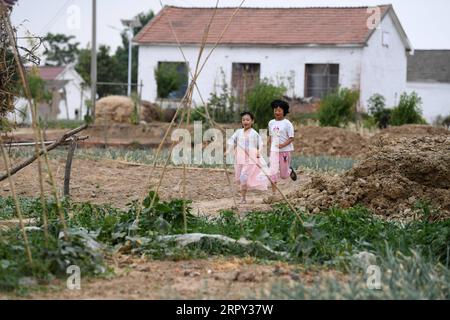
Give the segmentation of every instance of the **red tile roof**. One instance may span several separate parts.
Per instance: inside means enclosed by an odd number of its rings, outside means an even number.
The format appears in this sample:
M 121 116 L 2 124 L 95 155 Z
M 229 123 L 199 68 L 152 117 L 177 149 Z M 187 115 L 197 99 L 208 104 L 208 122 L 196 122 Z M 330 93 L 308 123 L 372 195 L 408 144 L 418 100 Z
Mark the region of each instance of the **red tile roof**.
M 65 67 L 59 67 L 45 66 L 41 66 L 39 67 L 38 68 L 40 77 L 44 80 L 55 80 L 65 69 Z
M 310 44 L 327 45 L 365 44 L 372 32 L 367 25 L 368 18 L 373 14 L 367 12 L 368 7 L 347 7 L 335 8 L 324 7 L 320 8 L 241 8 L 234 17 L 220 44 L 241 45 L 306 45 Z M 167 6 L 136 35 L 134 41 L 139 44 L 174 44 L 176 40 L 171 29 L 169 22 L 170 21 L 177 37 L 182 44 L 197 44 L 201 43 L 204 31 L 214 13 L 215 8 L 187 8 Z M 236 8 L 218 8 L 210 29 L 207 43 L 211 44 L 216 43 Z M 382 18 L 391 7 L 391 5 L 380 6 Z

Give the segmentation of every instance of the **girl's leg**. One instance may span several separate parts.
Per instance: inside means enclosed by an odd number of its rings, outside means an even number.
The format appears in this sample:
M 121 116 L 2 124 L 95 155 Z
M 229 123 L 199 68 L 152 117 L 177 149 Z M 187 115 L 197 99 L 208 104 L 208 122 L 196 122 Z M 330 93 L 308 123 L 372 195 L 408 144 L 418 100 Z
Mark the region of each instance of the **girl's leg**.
M 241 197 L 242 195 L 241 202 L 239 203 L 243 204 L 246 203 L 246 197 L 247 189 L 247 185 L 241 185 Z

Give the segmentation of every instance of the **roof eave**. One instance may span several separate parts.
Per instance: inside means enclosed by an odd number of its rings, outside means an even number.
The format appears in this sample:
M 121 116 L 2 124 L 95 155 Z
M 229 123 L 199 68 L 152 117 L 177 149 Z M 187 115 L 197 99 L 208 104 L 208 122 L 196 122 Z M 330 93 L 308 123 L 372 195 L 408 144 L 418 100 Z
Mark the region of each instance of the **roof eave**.
M 270 44 L 260 43 L 221 43 L 217 45 L 220 46 L 245 47 L 290 47 L 313 48 L 329 47 L 342 48 L 353 48 L 358 47 L 358 48 L 366 46 L 366 43 L 359 43 L 337 44 L 333 43 L 323 44 L 292 44 L 274 43 Z M 136 45 L 141 46 L 178 46 L 177 42 L 169 42 L 165 43 L 161 42 L 135 42 Z M 198 46 L 202 44 L 196 42 L 184 42 L 179 45 L 192 46 Z M 216 45 L 213 43 L 209 43 L 205 45 L 210 46 Z

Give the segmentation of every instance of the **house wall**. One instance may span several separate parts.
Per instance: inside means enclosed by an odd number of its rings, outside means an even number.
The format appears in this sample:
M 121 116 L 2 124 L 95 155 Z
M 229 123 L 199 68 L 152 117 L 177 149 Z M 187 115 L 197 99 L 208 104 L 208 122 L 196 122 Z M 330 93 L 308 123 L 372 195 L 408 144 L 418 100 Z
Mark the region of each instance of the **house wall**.
M 86 113 L 86 107 L 85 100 L 90 99 L 90 91 L 86 89 L 83 90 L 81 86 L 83 81 L 79 75 L 72 67 L 68 67 L 58 78 L 58 80 L 70 80 L 65 87 L 67 96 L 67 101 L 68 113 L 69 119 L 73 120 L 76 119 L 75 110 L 80 110 L 81 107 L 82 116 L 79 112 L 79 119 L 83 119 L 83 117 Z M 59 119 L 67 119 L 66 102 L 62 99 L 59 106 L 60 112 L 57 117 Z
M 386 99 L 386 103 L 388 107 L 393 106 L 397 104 L 400 96 L 406 89 L 407 73 L 407 53 L 405 47 L 389 13 L 382 21 L 379 27 L 372 35 L 368 42 L 368 44 L 363 50 L 361 64 L 361 105 L 366 107 L 368 98 L 377 93 L 383 95 Z M 389 32 L 389 47 L 383 45 L 383 32 Z
M 291 47 L 287 48 L 265 47 L 256 48 L 252 47 L 218 47 L 214 51 L 201 73 L 198 80 L 198 86 L 205 101 L 209 99 L 210 93 L 215 91 L 220 93 L 223 80 L 221 68 L 224 72 L 226 82 L 231 89 L 232 63 L 261 63 L 261 78 L 268 78 L 276 84 L 284 83 L 290 96 L 293 92 L 298 97 L 304 97 L 305 75 L 305 64 L 314 63 L 336 63 L 340 65 L 339 82 L 341 86 L 360 88 L 360 74 L 362 49 L 357 47 L 350 48 L 322 47 L 295 48 Z M 142 99 L 156 101 L 157 97 L 157 90 L 154 71 L 159 61 L 172 61 L 185 62 L 177 46 L 139 46 L 139 65 L 138 78 L 143 84 Z M 183 50 L 191 68 L 195 68 L 199 48 L 192 46 L 183 46 Z M 202 103 L 199 94 L 195 91 L 194 102 L 198 105 Z M 294 74 L 292 86 L 287 78 Z M 202 61 L 209 51 L 210 47 L 205 50 Z
M 438 115 L 444 115 L 442 116 L 450 115 L 450 83 L 443 83 L 421 82 L 407 82 L 406 92 L 410 93 L 414 91 L 422 98 L 423 105 L 422 106 L 423 114 L 426 120 L 430 123 L 432 123 Z

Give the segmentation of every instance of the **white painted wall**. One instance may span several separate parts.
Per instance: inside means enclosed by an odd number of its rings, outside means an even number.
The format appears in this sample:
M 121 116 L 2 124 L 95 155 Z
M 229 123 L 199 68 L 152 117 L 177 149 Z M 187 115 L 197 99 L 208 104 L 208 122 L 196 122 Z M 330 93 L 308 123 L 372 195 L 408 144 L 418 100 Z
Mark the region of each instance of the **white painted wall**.
M 409 94 L 414 91 L 422 98 L 423 105 L 422 106 L 423 114 L 426 120 L 431 124 L 439 114 L 445 116 L 450 115 L 450 83 L 417 82 L 408 82 L 406 90 Z
M 83 90 L 82 87 L 83 80 L 79 74 L 75 70 L 73 66 L 69 66 L 56 78 L 59 80 L 69 80 L 65 88 L 67 96 L 68 108 L 69 119 L 76 119 L 75 114 L 76 109 L 81 110 L 82 114 L 79 112 L 81 121 L 86 113 L 86 107 L 85 100 L 90 99 L 90 90 L 86 89 Z M 58 119 L 67 119 L 66 104 L 64 100 L 61 100 L 59 107 L 61 112 L 58 115 Z
M 360 101 L 362 106 L 367 106 L 367 101 L 372 95 L 377 93 L 383 95 L 386 99 L 387 107 L 396 106 L 401 95 L 406 90 L 407 70 L 407 54 L 406 49 L 389 13 L 382 21 L 378 29 L 372 35 L 362 53 L 361 68 L 361 97 Z M 389 32 L 389 47 L 383 45 L 383 32 Z
M 269 78 L 277 84 L 283 82 L 288 88 L 288 94 L 304 97 L 305 75 L 305 64 L 315 63 L 320 64 L 332 63 L 340 65 L 339 76 L 339 85 L 343 87 L 360 89 L 361 93 L 360 104 L 365 107 L 368 99 L 375 93 L 383 94 L 389 107 L 396 105 L 400 96 L 406 89 L 407 67 L 407 54 L 405 46 L 389 13 L 381 23 L 379 29 L 374 32 L 366 47 L 275 47 L 218 47 L 212 54 L 198 80 L 198 85 L 205 102 L 214 90 L 220 91 L 222 80 L 220 69 L 222 68 L 225 73 L 227 83 L 231 88 L 231 77 L 232 63 L 261 63 L 261 78 Z M 138 76 L 143 85 L 142 97 L 147 100 L 156 101 L 157 97 L 156 84 L 154 77 L 154 70 L 160 61 L 172 61 L 183 62 L 184 60 L 179 50 L 176 46 L 161 45 L 139 46 L 139 69 Z M 183 51 L 191 67 L 194 69 L 199 49 L 193 46 L 184 46 Z M 295 84 L 293 91 L 287 80 L 293 70 L 295 74 Z M 389 32 L 389 47 L 383 46 L 383 32 Z M 194 96 L 194 102 L 198 105 L 202 103 L 197 91 Z M 207 48 L 205 55 L 211 48 Z
M 360 73 L 362 49 L 358 47 L 348 48 L 339 48 L 333 47 L 325 48 L 313 47 L 303 48 L 286 47 L 282 48 L 268 47 L 257 48 L 253 47 L 217 47 L 210 57 L 199 77 L 198 84 L 202 97 L 206 102 L 213 91 L 221 92 L 222 77 L 220 70 L 223 69 L 227 83 L 231 89 L 232 63 L 261 63 L 261 78 L 268 78 L 276 84 L 284 83 L 288 88 L 288 93 L 292 94 L 292 90 L 287 79 L 293 70 L 295 73 L 295 83 L 294 88 L 295 96 L 304 97 L 305 64 L 314 63 L 335 63 L 340 65 L 340 86 L 359 88 Z M 185 62 L 177 46 L 139 46 L 139 67 L 138 78 L 143 84 L 142 99 L 156 101 L 157 95 L 156 82 L 154 76 L 154 70 L 160 61 L 169 61 Z M 192 46 L 184 46 L 183 50 L 191 68 L 195 68 L 199 48 Z M 198 106 L 202 103 L 199 95 L 195 91 L 194 101 Z M 204 58 L 211 48 L 205 50 Z

